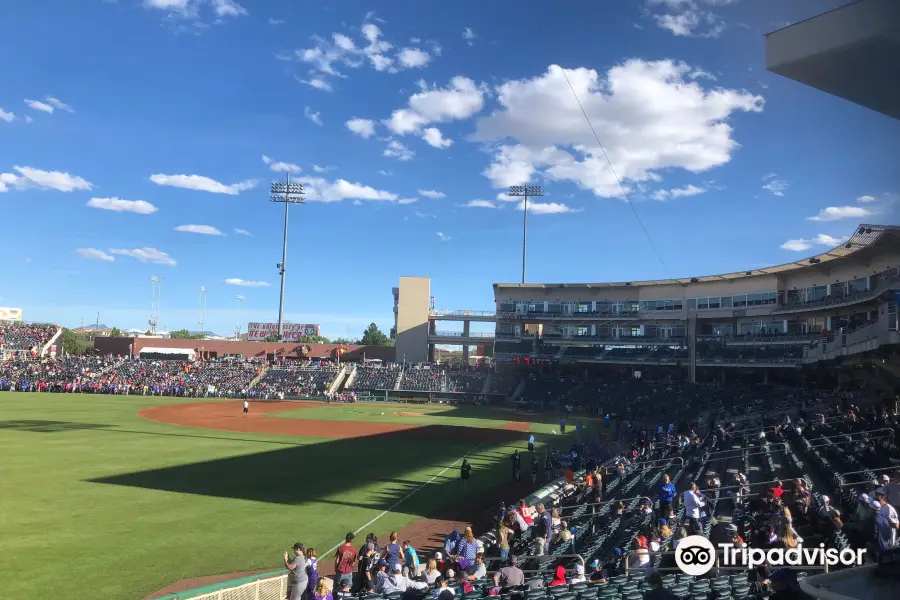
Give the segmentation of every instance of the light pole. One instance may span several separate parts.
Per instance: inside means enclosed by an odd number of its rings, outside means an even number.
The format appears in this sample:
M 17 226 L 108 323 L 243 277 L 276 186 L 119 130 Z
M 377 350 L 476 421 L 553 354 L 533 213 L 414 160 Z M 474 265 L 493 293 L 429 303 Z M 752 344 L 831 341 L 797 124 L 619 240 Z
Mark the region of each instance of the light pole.
M 282 261 L 276 265 L 280 274 L 280 293 L 277 334 L 280 341 L 283 333 L 283 318 L 285 283 L 286 261 L 286 252 L 288 233 L 288 210 L 290 204 L 304 204 L 303 192 L 303 184 L 291 183 L 290 175 L 288 171 L 285 183 L 272 183 L 270 201 L 284 204 L 284 227 L 283 238 Z
M 526 270 L 527 225 L 528 197 L 543 197 L 543 185 L 530 185 L 526 184 L 522 185 L 510 186 L 508 195 L 512 197 L 524 197 L 523 212 L 523 234 L 522 257 L 522 283 L 525 284 Z
M 205 316 L 206 308 L 206 296 L 207 288 L 204 286 L 199 287 L 199 292 L 198 325 L 198 334 L 204 331 Z
M 161 287 L 163 278 L 156 276 L 151 276 L 151 305 L 149 322 L 151 334 L 155 335 L 157 332 L 161 301 Z
M 237 314 L 236 321 L 235 338 L 238 339 L 240 338 L 240 333 L 242 328 L 241 323 L 241 312 L 242 304 L 245 299 L 244 295 L 236 295 L 237 303 Z

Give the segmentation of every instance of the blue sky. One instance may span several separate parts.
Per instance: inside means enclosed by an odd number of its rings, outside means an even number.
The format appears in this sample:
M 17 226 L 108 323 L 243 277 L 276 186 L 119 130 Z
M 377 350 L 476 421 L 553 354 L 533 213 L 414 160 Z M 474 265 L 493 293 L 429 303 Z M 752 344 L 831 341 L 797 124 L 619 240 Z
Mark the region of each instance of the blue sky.
M 523 0 L 474 1 L 104 0 L 31 0 L 6 7 L 0 45 L 0 204 L 8 217 L 0 241 L 0 306 L 23 307 L 25 320 L 49 320 L 73 326 L 96 319 L 123 328 L 146 326 L 152 275 L 164 277 L 160 326 L 195 328 L 199 285 L 208 287 L 207 329 L 233 331 L 238 293 L 245 296 L 243 320 L 276 320 L 282 212 L 268 201 L 268 185 L 289 170 L 307 186 L 307 204 L 292 210 L 288 261 L 286 317 L 297 322 L 320 323 L 325 336 L 357 335 L 373 319 L 386 331 L 392 325 L 390 289 L 402 275 L 430 276 L 439 308 L 491 309 L 493 281 L 518 281 L 521 265 L 521 205 L 497 194 L 526 179 L 545 186 L 545 196 L 529 216 L 528 281 L 608 281 L 699 275 L 764 266 L 803 258 L 848 235 L 859 222 L 891 222 L 898 180 L 889 163 L 899 123 L 874 112 L 766 72 L 763 33 L 841 5 L 843 1 L 707 0 L 533 1 L 534 14 Z M 623 196 L 568 85 L 572 84 L 660 256 L 655 253 Z

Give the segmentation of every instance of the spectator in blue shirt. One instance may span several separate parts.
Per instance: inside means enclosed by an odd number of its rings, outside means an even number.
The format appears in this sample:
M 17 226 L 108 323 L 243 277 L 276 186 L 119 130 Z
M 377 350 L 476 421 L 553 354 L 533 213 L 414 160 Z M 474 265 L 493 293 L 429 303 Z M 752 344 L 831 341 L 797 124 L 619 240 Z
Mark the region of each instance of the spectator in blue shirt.
M 659 509 L 661 518 L 667 518 L 673 515 L 673 508 L 672 504 L 677 492 L 675 485 L 671 481 L 670 477 L 666 473 L 658 495 L 660 505 Z

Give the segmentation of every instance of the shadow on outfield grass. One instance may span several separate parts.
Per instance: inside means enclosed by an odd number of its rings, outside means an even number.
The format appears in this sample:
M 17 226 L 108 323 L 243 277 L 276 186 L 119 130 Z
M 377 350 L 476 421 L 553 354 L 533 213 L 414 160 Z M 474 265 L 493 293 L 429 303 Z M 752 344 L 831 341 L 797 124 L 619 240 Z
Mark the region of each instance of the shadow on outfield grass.
M 112 427 L 111 425 L 43 420 L 10 420 L 8 421 L 0 421 L 0 430 L 25 431 L 35 433 L 49 433 L 80 430 L 94 430 Z
M 492 445 L 523 441 L 521 432 L 493 430 L 486 437 L 484 429 L 431 425 L 420 428 L 358 438 L 338 439 L 325 442 L 151 470 L 91 479 L 94 483 L 127 486 L 191 494 L 291 505 L 320 501 L 338 503 L 366 509 L 390 510 L 403 500 L 402 512 L 429 518 L 447 515 L 447 510 L 460 495 L 459 466 L 462 456 Z M 498 459 L 497 466 L 480 464 L 481 458 L 474 460 L 470 490 L 496 489 L 497 501 L 507 492 L 497 475 L 512 471 L 506 455 Z M 408 473 L 427 471 L 423 481 L 408 480 Z M 409 495 L 429 480 L 430 484 L 414 495 Z M 488 503 L 494 501 L 493 491 L 485 498 Z

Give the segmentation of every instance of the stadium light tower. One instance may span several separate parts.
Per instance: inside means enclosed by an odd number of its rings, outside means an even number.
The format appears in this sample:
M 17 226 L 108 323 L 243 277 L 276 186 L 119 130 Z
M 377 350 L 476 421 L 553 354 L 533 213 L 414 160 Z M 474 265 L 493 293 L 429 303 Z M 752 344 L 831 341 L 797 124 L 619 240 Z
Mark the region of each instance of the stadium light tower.
M 522 274 L 521 281 L 524 285 L 526 277 L 526 258 L 527 236 L 527 224 L 528 202 L 528 197 L 542 197 L 544 194 L 542 185 L 530 185 L 526 184 L 522 185 L 510 186 L 508 195 L 512 197 L 524 197 L 523 212 L 523 234 L 522 257 Z
M 242 327 L 241 322 L 241 312 L 242 304 L 245 299 L 244 295 L 236 295 L 237 303 L 237 314 L 236 321 L 235 338 L 239 340 Z
M 151 305 L 149 322 L 151 334 L 155 335 L 157 333 L 161 301 L 161 287 L 163 278 L 156 276 L 151 276 Z
M 288 210 L 290 204 L 304 204 L 303 192 L 303 184 L 292 183 L 288 171 L 285 183 L 272 183 L 270 201 L 284 204 L 284 227 L 283 238 L 282 261 L 276 265 L 280 274 L 280 295 L 277 330 L 277 334 L 280 341 L 283 333 L 283 319 L 285 284 L 286 260 L 286 252 L 288 233 Z
M 204 331 L 205 316 L 206 308 L 206 297 L 207 289 L 204 285 L 199 288 L 199 298 L 198 319 L 197 323 L 198 327 L 198 333 Z

